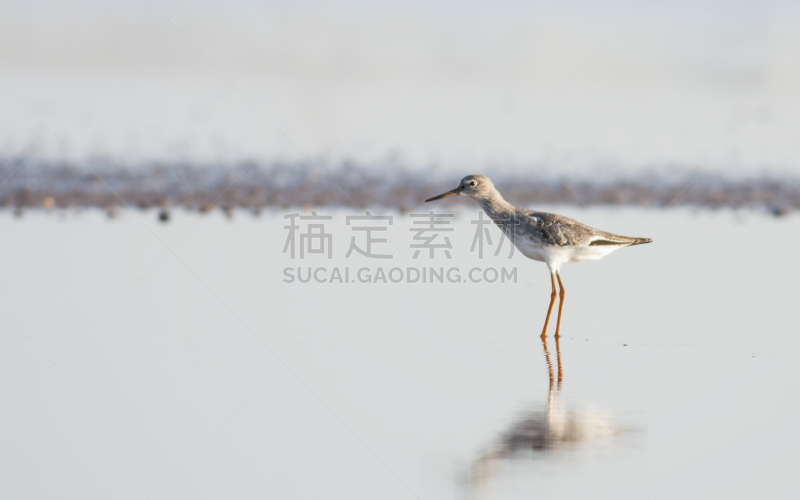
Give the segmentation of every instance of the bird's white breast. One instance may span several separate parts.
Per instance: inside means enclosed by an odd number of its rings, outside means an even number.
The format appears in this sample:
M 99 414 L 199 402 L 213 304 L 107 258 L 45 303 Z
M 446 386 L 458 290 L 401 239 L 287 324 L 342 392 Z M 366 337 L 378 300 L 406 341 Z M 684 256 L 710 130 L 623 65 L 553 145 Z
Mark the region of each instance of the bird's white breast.
M 517 248 L 522 254 L 531 259 L 543 262 L 547 262 L 551 252 L 548 251 L 548 247 L 541 246 L 526 238 L 520 238 L 513 242 Z
M 523 238 L 514 242 L 516 246 L 522 254 L 531 259 L 542 262 L 546 262 L 551 267 L 556 268 L 566 263 L 582 261 L 598 260 L 625 245 L 582 246 L 578 247 L 568 246 L 564 247 L 560 246 L 546 246 L 540 245 L 529 239 Z

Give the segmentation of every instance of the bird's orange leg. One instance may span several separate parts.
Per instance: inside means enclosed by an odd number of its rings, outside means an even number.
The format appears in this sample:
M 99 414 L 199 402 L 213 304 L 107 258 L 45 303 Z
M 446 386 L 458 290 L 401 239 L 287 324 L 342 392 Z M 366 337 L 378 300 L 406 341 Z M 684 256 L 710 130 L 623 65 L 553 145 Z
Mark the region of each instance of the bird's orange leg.
M 551 299 L 541 337 L 543 340 L 546 339 L 546 335 L 551 315 L 554 305 L 557 294 L 556 288 L 555 273 L 551 273 L 551 284 L 552 288 L 551 295 Z
M 558 312 L 557 325 L 555 337 L 558 339 L 560 336 L 560 331 L 562 315 L 563 307 L 566 293 L 560 276 L 560 272 L 556 271 L 556 275 L 558 280 L 560 291 L 560 297 L 559 308 Z M 555 294 L 555 284 L 553 284 L 553 294 Z

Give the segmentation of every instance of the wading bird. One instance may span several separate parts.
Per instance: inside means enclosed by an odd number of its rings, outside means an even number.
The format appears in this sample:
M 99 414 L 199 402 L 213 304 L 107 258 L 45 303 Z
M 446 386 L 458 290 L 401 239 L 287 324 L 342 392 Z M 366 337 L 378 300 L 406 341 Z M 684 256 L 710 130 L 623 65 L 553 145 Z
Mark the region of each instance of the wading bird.
M 506 201 L 488 178 L 481 175 L 465 176 L 457 188 L 426 200 L 428 202 L 459 195 L 468 196 L 476 201 L 490 218 L 500 227 L 503 232 L 526 257 L 546 263 L 550 271 L 552 292 L 549 306 L 541 337 L 545 338 L 557 294 L 556 278 L 559 284 L 560 298 L 556 332 L 556 337 L 560 337 L 560 329 L 565 295 L 565 291 L 560 274 L 560 267 L 566 263 L 589 260 L 598 260 L 619 248 L 651 242 L 649 238 L 626 237 L 598 230 L 563 216 L 514 207 Z

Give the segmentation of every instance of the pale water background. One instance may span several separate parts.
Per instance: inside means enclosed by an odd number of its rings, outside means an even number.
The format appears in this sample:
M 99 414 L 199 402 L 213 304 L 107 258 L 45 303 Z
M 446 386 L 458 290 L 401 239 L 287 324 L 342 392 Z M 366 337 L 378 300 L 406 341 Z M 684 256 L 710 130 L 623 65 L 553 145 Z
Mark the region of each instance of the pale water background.
M 78 165 L 98 158 L 133 165 L 143 162 L 237 163 L 256 160 L 371 165 L 390 163 L 421 169 L 437 166 L 459 177 L 469 173 L 490 174 L 495 168 L 535 169 L 550 176 L 683 170 L 739 176 L 799 174 L 800 93 L 800 9 L 794 2 L 749 0 L 664 3 L 644 0 L 515 2 L 408 0 L 375 3 L 357 0 L 286 2 L 171 0 L 98 2 L 93 0 L 0 2 L 0 158 L 32 156 L 28 162 L 61 161 Z
M 20 219 L 0 213 L 3 248 L 0 293 L 2 332 L 0 352 L 0 493 L 3 498 L 399 498 L 433 498 L 791 498 L 796 496 L 799 354 L 796 255 L 800 237 L 800 219 L 795 214 L 779 219 L 753 212 L 543 207 L 610 231 L 655 239 L 653 244 L 620 250 L 602 261 L 569 265 L 562 272 L 568 292 L 561 345 L 563 371 L 562 408 L 589 416 L 588 442 L 496 460 L 478 479 L 472 474 L 510 428 L 547 405 L 548 371 L 539 334 L 550 294 L 546 267 L 520 255 L 478 258 L 469 252 L 475 208 L 457 210 L 451 261 L 435 258 L 436 266 L 517 266 L 517 284 L 285 284 L 284 266 L 412 266 L 408 215 L 394 213 L 392 262 L 344 258 L 351 234 L 343 219 L 351 210 L 332 211 L 333 259 L 292 260 L 281 252 L 286 236 L 283 213 L 207 215 L 175 211 L 169 225 L 156 222 L 156 212 L 125 212 L 112 221 L 99 211 L 29 212 Z M 555 342 L 547 343 L 555 364 Z

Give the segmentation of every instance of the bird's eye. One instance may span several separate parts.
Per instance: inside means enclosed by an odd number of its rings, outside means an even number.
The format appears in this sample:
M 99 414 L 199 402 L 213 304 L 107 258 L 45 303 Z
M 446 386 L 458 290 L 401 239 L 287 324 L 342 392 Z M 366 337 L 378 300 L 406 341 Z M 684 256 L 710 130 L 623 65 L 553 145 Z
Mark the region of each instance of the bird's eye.
M 473 180 L 474 181 L 470 181 L 469 185 L 472 187 L 475 187 L 477 184 L 477 182 Z

